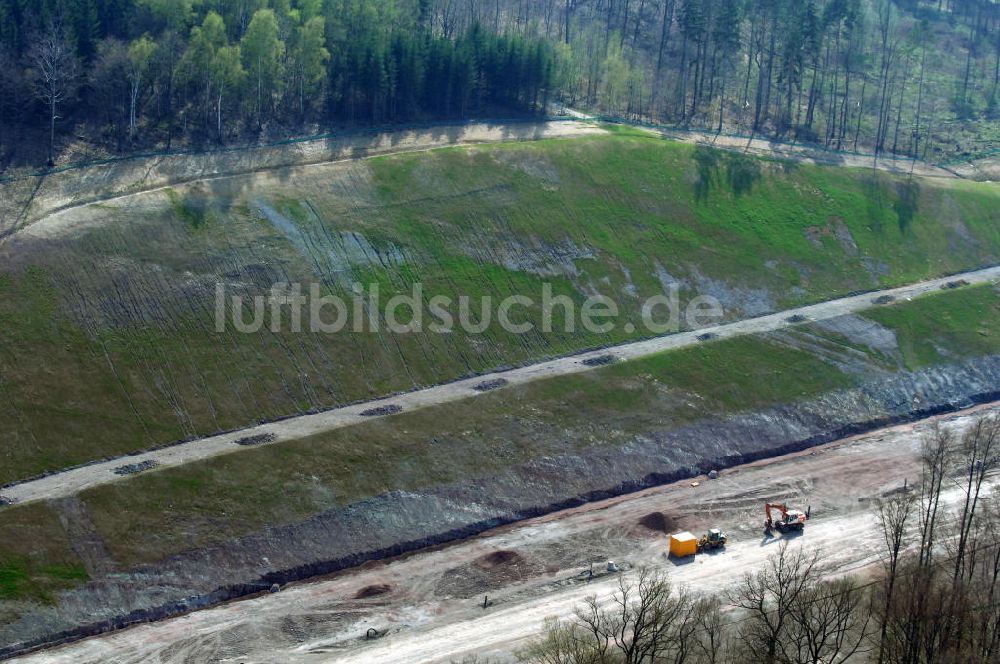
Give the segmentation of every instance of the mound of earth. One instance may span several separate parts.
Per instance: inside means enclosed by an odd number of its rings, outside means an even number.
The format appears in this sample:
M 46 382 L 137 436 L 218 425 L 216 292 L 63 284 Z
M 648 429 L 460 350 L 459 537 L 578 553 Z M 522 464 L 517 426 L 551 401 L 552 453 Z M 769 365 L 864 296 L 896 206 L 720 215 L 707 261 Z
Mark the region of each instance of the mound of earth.
M 355 599 L 366 599 L 380 596 L 389 593 L 392 589 L 391 585 L 384 583 L 379 583 L 366 586 L 360 589 L 354 596 Z
M 520 581 L 531 576 L 544 573 L 546 568 L 540 561 L 527 558 L 513 550 L 497 550 L 479 557 L 470 564 L 445 570 L 435 590 L 435 595 L 442 597 L 469 598 L 477 596 Z
M 678 529 L 678 520 L 672 516 L 661 512 L 652 512 L 639 519 L 638 524 L 650 530 L 668 534 L 674 532 Z
M 492 569 L 503 566 L 510 566 L 519 564 L 525 562 L 523 557 L 515 551 L 507 550 L 499 550 L 481 557 L 475 561 L 475 564 L 482 569 Z

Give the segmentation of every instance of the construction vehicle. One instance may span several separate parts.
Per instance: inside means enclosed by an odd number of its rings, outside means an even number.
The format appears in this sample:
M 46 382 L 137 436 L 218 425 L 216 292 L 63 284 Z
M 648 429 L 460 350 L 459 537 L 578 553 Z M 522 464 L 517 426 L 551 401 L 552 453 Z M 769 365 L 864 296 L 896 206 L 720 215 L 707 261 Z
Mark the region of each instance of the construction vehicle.
M 717 550 L 725 547 L 727 540 L 727 535 L 721 529 L 715 528 L 711 528 L 701 538 L 698 543 L 698 552 L 709 550 Z
M 727 541 L 727 535 L 719 528 L 712 528 L 699 539 L 687 531 L 675 534 L 670 537 L 669 554 L 677 558 L 682 558 L 706 551 L 724 548 Z
M 766 518 L 764 531 L 766 535 L 770 536 L 775 528 L 782 534 L 795 531 L 802 531 L 806 521 L 809 517 L 809 511 L 804 512 L 794 509 L 789 509 L 786 505 L 779 503 L 765 503 L 765 510 Z M 772 509 L 780 511 L 780 517 L 776 521 L 772 516 Z

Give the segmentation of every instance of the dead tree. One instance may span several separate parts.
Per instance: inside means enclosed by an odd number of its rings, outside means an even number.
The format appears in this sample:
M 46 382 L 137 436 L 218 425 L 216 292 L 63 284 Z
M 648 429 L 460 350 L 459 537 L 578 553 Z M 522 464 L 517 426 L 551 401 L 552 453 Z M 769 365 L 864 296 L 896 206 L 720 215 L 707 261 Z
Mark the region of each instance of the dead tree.
M 34 94 L 48 109 L 50 131 L 48 151 L 48 164 L 53 165 L 55 127 L 58 116 L 59 105 L 71 98 L 75 92 L 79 70 L 79 63 L 71 43 L 60 21 L 55 21 L 43 32 L 35 37 L 35 42 L 29 51 L 28 58 L 32 67 Z
M 742 584 L 732 592 L 731 600 L 734 605 L 746 612 L 746 620 L 742 625 L 738 636 L 740 648 L 746 660 L 769 664 L 774 664 L 787 660 L 782 650 L 793 620 L 793 610 L 800 597 L 813 583 L 817 573 L 818 553 L 807 553 L 800 549 L 789 551 L 787 544 L 782 543 L 777 553 L 769 558 L 764 568 L 757 572 L 745 574 Z
M 721 661 L 722 639 L 705 642 L 705 627 L 723 627 L 717 602 L 694 602 L 687 592 L 675 590 L 663 574 L 641 569 L 636 577 L 622 577 L 617 591 L 609 602 L 592 596 L 577 611 L 573 621 L 549 623 L 541 639 L 531 644 L 519 653 L 520 661 L 536 664 L 648 664 Z
M 788 643 L 785 661 L 801 662 L 811 664 L 843 664 L 853 660 L 867 645 L 870 620 L 865 591 L 853 578 L 843 578 L 810 585 L 791 603 Z
M 876 502 L 876 517 L 881 530 L 885 547 L 883 558 L 884 577 L 881 590 L 882 595 L 881 612 L 878 617 L 879 625 L 879 637 L 876 662 L 880 664 L 884 663 L 885 653 L 888 643 L 888 633 L 892 611 L 897 595 L 897 585 L 908 526 L 914 511 L 916 496 L 909 492 L 902 492 Z

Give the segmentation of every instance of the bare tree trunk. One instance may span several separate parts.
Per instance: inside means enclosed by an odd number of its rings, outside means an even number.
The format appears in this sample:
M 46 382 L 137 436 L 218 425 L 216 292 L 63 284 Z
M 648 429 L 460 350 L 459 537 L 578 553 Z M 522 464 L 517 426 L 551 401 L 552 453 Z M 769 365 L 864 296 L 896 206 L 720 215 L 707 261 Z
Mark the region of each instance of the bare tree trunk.
M 914 494 L 903 492 L 885 500 L 879 500 L 876 504 L 877 517 L 884 540 L 886 559 L 885 564 L 884 593 L 882 613 L 879 617 L 880 627 L 879 645 L 876 660 L 877 664 L 883 664 L 888 646 L 888 632 L 890 617 L 896 594 L 896 586 L 908 523 L 912 515 L 915 503 Z
M 55 97 L 53 97 L 50 102 L 50 132 L 48 152 L 48 157 L 47 161 L 50 166 L 52 166 L 54 162 L 54 144 L 55 124 L 57 117 L 56 109 L 57 109 Z
M 864 113 L 865 103 L 865 95 L 868 77 L 866 73 L 862 73 L 862 88 L 858 106 L 858 113 L 853 142 L 853 150 L 857 152 L 861 125 Z
M 926 55 L 926 47 L 922 48 L 920 69 L 918 87 L 918 93 L 917 104 L 915 114 L 914 141 L 913 148 L 911 154 L 914 158 L 918 158 L 920 153 L 919 147 L 921 136 L 921 118 L 924 87 L 924 79 Z
M 672 23 L 674 4 L 674 0 L 667 0 L 664 4 L 664 11 L 661 26 L 661 32 L 658 49 L 656 66 L 654 75 L 653 86 L 652 104 L 655 112 L 662 84 L 661 79 L 663 68 L 663 64 L 665 47 Z

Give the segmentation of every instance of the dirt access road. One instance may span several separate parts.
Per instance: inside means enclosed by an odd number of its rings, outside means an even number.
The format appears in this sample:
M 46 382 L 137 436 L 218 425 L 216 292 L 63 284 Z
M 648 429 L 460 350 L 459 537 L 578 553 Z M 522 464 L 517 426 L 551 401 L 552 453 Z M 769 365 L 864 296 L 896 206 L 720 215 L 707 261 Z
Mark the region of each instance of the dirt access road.
M 375 156 L 424 151 L 452 146 L 574 137 L 606 133 L 593 124 L 570 120 L 563 121 L 454 124 L 367 134 L 353 134 L 296 141 L 287 144 L 130 158 L 0 184 L 0 243 L 16 232 L 43 238 L 57 238 L 66 233 L 101 224 L 106 215 L 97 203 L 140 202 L 150 195 L 181 184 L 237 178 L 245 187 L 276 179 L 287 180 L 300 171 Z
M 442 125 L 418 129 L 306 139 L 281 144 L 154 156 L 139 156 L 37 176 L 27 176 L 0 184 L 0 244 L 14 234 L 25 232 L 32 236 L 54 238 L 72 231 L 101 223 L 101 211 L 92 204 L 139 198 L 181 184 L 236 178 L 252 187 L 256 179 L 293 176 L 301 169 L 381 155 L 425 151 L 449 146 L 573 137 L 604 132 L 591 117 L 574 109 L 560 109 L 575 119 L 540 122 L 486 122 L 463 125 Z M 758 138 L 699 131 L 647 130 L 671 140 L 802 162 L 863 168 L 942 179 L 968 177 L 972 179 L 985 179 L 990 170 L 947 170 L 922 161 L 846 153 Z
M 805 163 L 880 170 L 892 173 L 946 179 L 965 177 L 963 174 L 922 161 L 890 155 L 879 156 L 819 149 L 805 144 L 797 145 L 747 136 L 737 136 L 697 131 L 649 130 L 670 140 L 692 143 L 761 156 L 792 160 Z M 970 177 L 977 174 L 969 172 Z
M 593 370 L 610 355 L 615 361 L 634 360 L 668 350 L 703 344 L 707 338 L 718 339 L 772 331 L 811 321 L 833 318 L 878 306 L 877 302 L 893 302 L 908 299 L 944 288 L 960 279 L 969 284 L 1000 282 L 1000 265 L 988 268 L 892 289 L 837 299 L 750 319 L 678 333 L 560 358 L 414 391 L 398 395 L 195 440 L 152 451 L 75 468 L 11 486 L 0 491 L 0 497 L 20 503 L 64 497 L 92 487 L 121 480 L 131 475 L 121 473 L 122 466 L 143 464 L 144 472 L 180 465 L 246 449 L 245 439 L 268 440 L 267 444 L 301 438 L 403 411 L 410 411 L 476 397 L 484 393 L 477 386 L 494 381 L 504 381 L 504 385 L 522 384 L 545 378 Z
M 782 538 L 762 539 L 764 500 L 783 500 L 797 507 L 812 506 L 812 517 L 803 535 L 789 539 L 790 546 L 819 550 L 829 573 L 868 572 L 877 561 L 880 535 L 873 526 L 870 499 L 918 477 L 920 438 L 935 423 L 961 431 L 982 415 L 1000 414 L 1000 403 L 891 428 L 727 470 L 715 480 L 687 480 L 513 524 L 454 544 L 364 566 L 332 576 L 287 587 L 281 591 L 117 632 L 14 660 L 26 663 L 115 663 L 208 661 L 367 664 L 426 664 L 453 661 L 473 652 L 506 662 L 513 651 L 538 633 L 546 618 L 567 617 L 586 596 L 607 599 L 618 586 L 618 574 L 603 574 L 607 560 L 614 560 L 629 575 L 640 564 L 666 570 L 673 580 L 699 593 L 720 593 L 775 552 Z M 729 531 L 730 543 L 726 550 L 677 564 L 665 556 L 666 534 L 682 528 L 697 532 L 716 524 Z M 368 629 L 378 630 L 379 638 L 366 639 Z M 490 607 L 482 608 L 484 595 L 489 595 Z M 599 574 L 588 582 L 590 566 Z M 959 496 L 953 491 L 946 498 L 953 503 Z
M 982 180 L 999 167 L 989 160 L 962 165 L 955 169 L 947 169 L 924 161 L 892 155 L 874 155 L 826 149 L 805 143 L 798 144 L 749 135 L 740 135 L 709 131 L 660 128 L 636 125 L 637 128 L 673 141 L 703 145 L 767 157 L 773 157 L 807 163 L 872 169 L 895 173 L 938 178 L 964 178 Z M 583 122 L 597 122 L 595 116 L 567 107 L 556 107 L 555 111 Z

